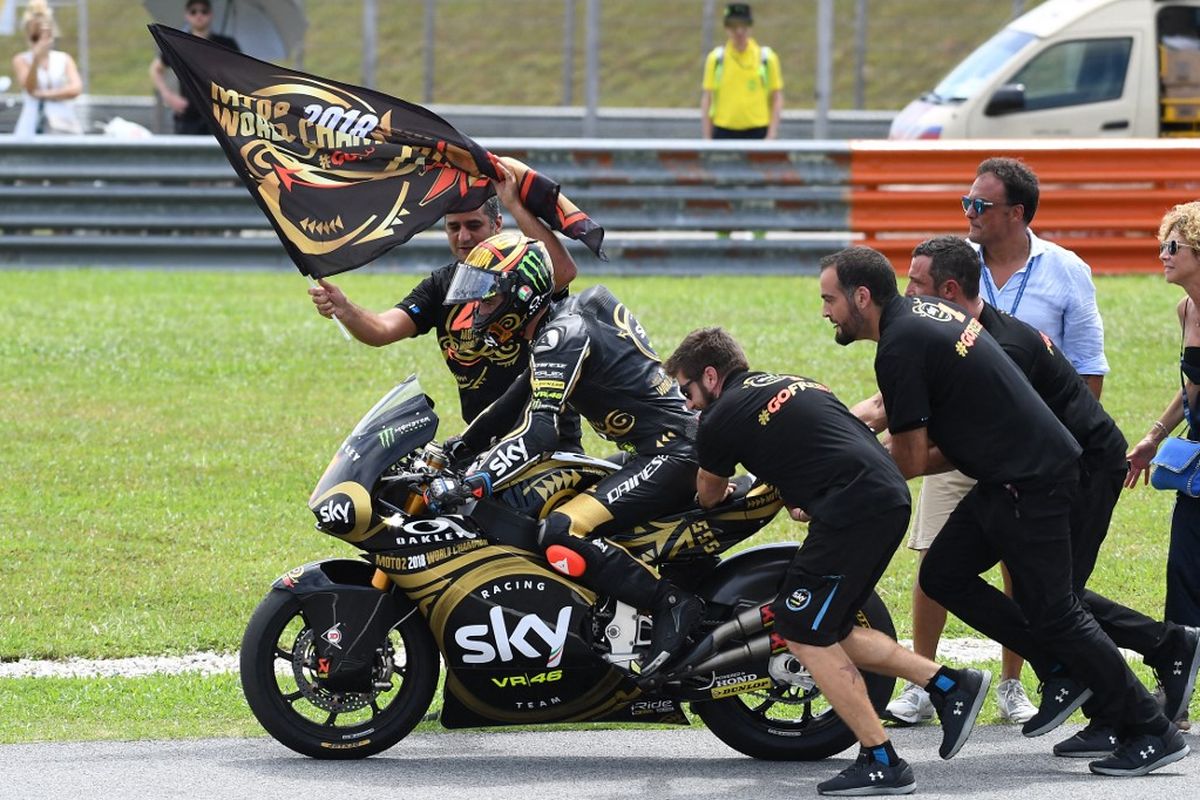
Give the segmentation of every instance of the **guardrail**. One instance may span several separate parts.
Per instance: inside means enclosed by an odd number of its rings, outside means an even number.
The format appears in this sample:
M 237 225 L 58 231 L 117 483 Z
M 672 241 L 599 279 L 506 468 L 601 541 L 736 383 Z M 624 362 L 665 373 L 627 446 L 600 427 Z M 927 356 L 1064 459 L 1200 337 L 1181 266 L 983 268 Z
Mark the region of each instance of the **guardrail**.
M 591 273 L 814 273 L 821 256 L 855 241 L 879 248 L 904 272 L 912 246 L 927 235 L 966 232 L 958 197 L 970 186 L 978 162 L 994 154 L 1023 157 L 1041 177 L 1044 197 L 1033 224 L 1039 234 L 1077 251 L 1098 272 L 1158 271 L 1151 247 L 1160 217 L 1173 204 L 1195 198 L 1200 174 L 1200 143 L 1180 140 L 1104 142 L 705 142 L 694 140 L 485 139 L 480 142 L 494 152 L 517 157 L 561 182 L 571 198 L 606 228 L 607 265 L 579 253 Z M 236 266 L 287 268 L 290 264 L 269 225 L 214 142 L 206 137 L 166 137 L 133 142 L 96 137 L 41 138 L 23 142 L 0 137 L 0 265 L 93 265 L 181 267 Z M 380 269 L 426 271 L 448 260 L 444 237 L 428 231 L 375 262 Z

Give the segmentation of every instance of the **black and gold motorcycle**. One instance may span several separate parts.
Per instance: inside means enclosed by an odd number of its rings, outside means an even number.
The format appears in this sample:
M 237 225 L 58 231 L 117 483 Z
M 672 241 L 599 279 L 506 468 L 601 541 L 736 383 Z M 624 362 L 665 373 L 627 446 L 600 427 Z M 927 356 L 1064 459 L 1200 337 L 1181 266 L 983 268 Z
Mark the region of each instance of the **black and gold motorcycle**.
M 308 501 L 319 529 L 363 550 L 362 559 L 331 559 L 299 566 L 279 578 L 251 617 L 241 645 L 241 679 L 246 699 L 260 723 L 279 742 L 308 757 L 341 759 L 367 757 L 393 746 L 429 715 L 444 660 L 446 676 L 438 721 L 447 728 L 597 722 L 689 724 L 683 702 L 723 741 L 743 754 L 762 759 L 812 760 L 828 757 L 854 744 L 855 737 L 828 705 L 809 674 L 773 632 L 769 607 L 797 544 L 765 544 L 722 558 L 724 552 L 763 528 L 783 506 L 776 489 L 743 476 L 728 501 L 715 509 L 688 508 L 611 538 L 707 603 L 704 620 L 679 657 L 648 682 L 639 681 L 635 665 L 648 644 L 651 621 L 643 612 L 581 587 L 550 567 L 535 542 L 537 519 L 618 467 L 609 461 L 559 452 L 496 490 L 492 498 L 470 502 L 453 514 L 432 514 L 424 502 L 424 489 L 438 475 L 453 475 L 435 438 L 439 419 L 414 376 L 384 395 L 344 441 Z M 859 624 L 895 635 L 889 613 L 875 595 L 859 614 Z M 895 680 L 866 674 L 868 693 L 879 710 L 889 700 Z

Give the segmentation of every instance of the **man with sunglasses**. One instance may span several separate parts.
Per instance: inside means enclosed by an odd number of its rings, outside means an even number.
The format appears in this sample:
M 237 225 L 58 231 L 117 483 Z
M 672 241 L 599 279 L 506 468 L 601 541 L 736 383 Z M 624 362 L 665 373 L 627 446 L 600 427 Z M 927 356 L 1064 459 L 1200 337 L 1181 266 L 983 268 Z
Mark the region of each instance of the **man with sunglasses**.
M 1025 163 L 1012 158 L 990 158 L 981 162 L 968 193 L 961 198 L 971 243 L 976 247 L 981 265 L 980 296 L 990 304 L 1045 333 L 1064 354 L 1098 399 L 1108 367 L 1103 348 L 1103 326 L 1096 302 L 1090 268 L 1076 254 L 1037 237 L 1029 227 L 1036 213 L 1040 194 L 1037 176 Z M 975 482 L 957 471 L 926 477 L 916 503 L 908 546 L 922 557 L 958 503 Z M 996 692 L 1001 719 L 1023 725 L 1037 712 L 1020 683 L 1022 659 L 1005 649 Z M 930 599 L 914 580 L 913 593 L 913 650 L 934 659 L 946 618 L 946 610 Z M 932 708 L 920 688 L 908 685 L 888 707 L 887 717 L 909 725 L 932 718 Z M 1006 590 L 1011 596 L 1011 581 L 1006 570 L 1001 569 Z
M 167 67 L 160 56 L 153 59 L 149 70 L 150 76 L 164 104 L 173 111 L 174 133 L 184 135 L 208 135 L 210 131 L 207 122 L 198 109 L 194 108 L 186 97 L 169 84 L 165 75 Z M 188 0 L 185 4 L 186 29 L 193 35 L 240 52 L 239 44 L 232 38 L 211 31 L 213 19 L 212 7 L 209 0 Z
M 433 271 L 396 306 L 376 313 L 351 301 L 337 285 L 324 278 L 308 291 L 319 314 L 328 318 L 336 317 L 356 339 L 375 348 L 435 331 L 436 343 L 457 383 L 463 420 L 469 423 L 498 398 L 520 377 L 528 365 L 528 344 L 518 337 L 495 348 L 477 336 L 472 327 L 473 303 L 446 305 L 447 294 L 457 267 L 479 243 L 502 231 L 501 201 L 525 235 L 542 243 L 550 255 L 556 297 L 564 296 L 577 271 L 576 263 L 556 235 L 522 204 L 515 174 L 500 160 L 496 166 L 503 180 L 496 183 L 497 194 L 473 210 L 447 214 L 442 222 L 453 261 Z M 578 415 L 567 411 L 560 424 L 559 449 L 581 452 L 581 424 Z

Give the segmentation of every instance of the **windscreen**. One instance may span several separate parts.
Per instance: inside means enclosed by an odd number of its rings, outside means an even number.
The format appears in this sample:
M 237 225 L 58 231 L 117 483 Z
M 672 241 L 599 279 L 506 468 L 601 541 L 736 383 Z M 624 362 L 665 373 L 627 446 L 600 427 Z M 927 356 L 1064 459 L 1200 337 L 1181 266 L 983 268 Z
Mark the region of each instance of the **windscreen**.
M 1036 38 L 1032 34 L 1005 28 L 979 47 L 938 84 L 934 91 L 922 99 L 935 103 L 961 102 L 972 97 L 993 80 L 997 72 L 1003 69 L 1014 55 Z

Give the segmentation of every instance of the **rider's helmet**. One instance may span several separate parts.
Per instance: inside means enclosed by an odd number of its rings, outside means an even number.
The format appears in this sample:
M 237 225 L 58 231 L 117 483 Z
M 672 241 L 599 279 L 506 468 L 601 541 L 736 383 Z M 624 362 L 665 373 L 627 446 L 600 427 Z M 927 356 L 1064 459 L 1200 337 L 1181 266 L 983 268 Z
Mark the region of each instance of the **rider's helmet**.
M 517 233 L 501 232 L 478 244 L 457 267 L 446 297 L 447 306 L 480 300 L 490 305 L 486 312 L 481 306 L 475 309 L 472 324 L 473 330 L 492 346 L 499 346 L 523 330 L 526 325 L 548 302 L 553 292 L 553 275 L 549 254 L 542 243 Z M 497 298 L 499 302 L 492 308 L 489 302 Z

